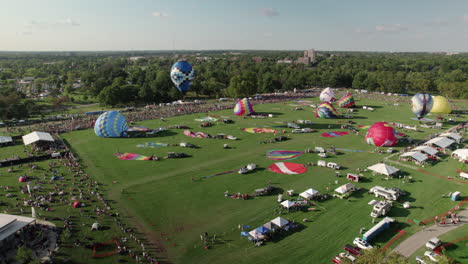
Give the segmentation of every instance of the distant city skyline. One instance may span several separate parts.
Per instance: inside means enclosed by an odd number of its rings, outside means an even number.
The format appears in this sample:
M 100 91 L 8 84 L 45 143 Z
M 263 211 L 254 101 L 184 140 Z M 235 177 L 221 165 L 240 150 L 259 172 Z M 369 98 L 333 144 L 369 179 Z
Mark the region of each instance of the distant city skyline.
M 30 0 L 0 0 L 0 20 L 1 30 L 0 51 L 100 51 L 174 50 L 306 50 L 312 48 L 316 50 L 413 52 L 426 51 L 468 52 L 468 0 L 441 1 L 437 0 L 391 1 L 359 0 L 352 1 L 340 0 L 297 0 L 293 1 L 271 0 L 181 0 L 177 1 L 165 0 L 50 0 L 46 1 Z

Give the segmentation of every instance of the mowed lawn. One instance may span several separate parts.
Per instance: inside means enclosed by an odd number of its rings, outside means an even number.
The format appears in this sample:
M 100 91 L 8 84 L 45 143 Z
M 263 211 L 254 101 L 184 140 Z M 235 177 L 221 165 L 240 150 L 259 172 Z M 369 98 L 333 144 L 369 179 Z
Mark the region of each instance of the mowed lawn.
M 153 128 L 178 124 L 191 126 L 193 131 L 202 131 L 213 135 L 219 133 L 229 134 L 238 137 L 238 141 L 190 138 L 184 135 L 182 130 L 171 129 L 159 137 L 127 139 L 105 139 L 97 137 L 92 130 L 79 131 L 62 135 L 79 155 L 91 176 L 109 186 L 109 196 L 124 215 L 130 216 L 132 221 L 145 231 L 161 251 L 160 256 L 176 263 L 330 263 L 332 257 L 341 251 L 344 244 L 349 243 L 358 235 L 361 227 L 369 228 L 373 225 L 369 214 L 372 208 L 367 202 L 376 197 L 367 194 L 367 190 L 376 185 L 402 188 L 410 194 L 402 199 L 411 202 L 414 208 L 404 209 L 397 203 L 388 215 L 400 222 L 397 228 L 409 232 L 402 239 L 421 228 L 406 222 L 410 219 L 422 220 L 448 210 L 456 204 L 441 195 L 457 190 L 467 193 L 468 185 L 446 180 L 401 167 L 402 170 L 415 178 L 415 183 L 405 183 L 399 179 L 387 180 L 366 172 L 366 181 L 355 184 L 365 190 L 353 195 L 349 201 L 334 198 L 316 204 L 317 212 L 279 212 L 276 194 L 247 200 L 237 200 L 224 197 L 224 192 L 251 194 L 256 189 L 270 184 L 281 188 L 285 191 L 292 189 L 299 193 L 309 188 L 332 194 L 335 188 L 347 182 L 346 177 L 335 177 L 335 170 L 310 166 L 307 173 L 299 175 L 287 175 L 270 172 L 267 167 L 275 162 L 264 157 L 266 152 L 274 149 L 303 151 L 316 146 L 343 148 L 357 150 L 372 151 L 376 148 L 363 142 L 366 130 L 360 130 L 360 135 L 351 134 L 341 137 L 332 138 L 320 137 L 321 133 L 332 131 L 346 131 L 339 127 L 345 119 L 318 119 L 313 116 L 313 107 L 301 106 L 305 110 L 293 111 L 297 102 L 292 102 L 254 106 L 257 112 L 274 113 L 275 117 L 266 119 L 238 118 L 229 111 L 214 112 L 209 114 L 231 117 L 236 123 L 227 125 L 220 122 L 209 128 L 201 128 L 195 118 L 205 117 L 207 114 L 196 114 L 137 123 Z M 259 248 L 240 235 L 239 225 L 251 225 L 251 230 L 280 215 L 283 217 L 301 223 L 301 228 L 277 241 L 269 242 Z M 355 115 L 355 125 L 369 125 L 379 121 L 395 122 L 416 125 L 409 105 L 394 106 L 391 102 L 362 100 L 357 105 L 371 105 L 377 110 L 373 112 L 359 109 Z M 263 140 L 272 138 L 274 134 L 250 134 L 239 129 L 247 127 L 264 127 L 292 131 L 279 122 L 299 120 L 312 120 L 315 124 L 301 126 L 315 128 L 319 131 L 308 134 L 287 134 L 291 140 L 276 143 L 258 144 Z M 339 155 L 326 158 L 343 166 L 342 175 L 381 161 L 389 154 L 359 153 L 342 151 Z M 131 152 L 162 157 L 169 151 L 184 152 L 193 156 L 188 158 L 153 161 L 121 161 L 113 155 L 117 152 Z M 426 166 L 426 170 L 446 176 L 454 176 L 459 163 L 448 157 L 434 166 Z M 135 145 L 146 142 L 178 143 L 187 141 L 200 147 L 196 150 L 178 147 L 138 148 Z M 237 169 L 252 162 L 260 167 L 252 173 L 239 176 L 238 172 L 203 179 L 199 178 Z M 206 232 L 211 236 L 216 234 L 216 239 L 209 250 L 204 250 L 199 235 Z M 438 131 L 423 128 L 423 132 L 403 132 L 418 140 Z M 393 229 L 374 239 L 378 245 L 384 246 L 395 233 Z M 306 154 L 290 162 L 305 163 L 321 159 L 315 154 Z M 223 149 L 223 143 L 228 143 L 233 149 Z M 309 222 L 303 223 L 303 218 L 309 218 Z M 394 149 L 401 149 L 405 145 L 399 145 Z

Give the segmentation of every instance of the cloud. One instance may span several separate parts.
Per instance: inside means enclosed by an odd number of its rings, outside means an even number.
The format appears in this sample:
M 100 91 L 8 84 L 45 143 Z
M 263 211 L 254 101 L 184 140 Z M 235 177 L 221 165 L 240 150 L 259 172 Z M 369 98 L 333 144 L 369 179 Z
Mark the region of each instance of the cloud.
M 364 28 L 356 28 L 352 31 L 354 31 L 354 33 L 361 34 L 369 34 L 373 33 L 369 30 Z
M 166 13 L 162 12 L 154 12 L 153 11 L 152 16 L 157 17 L 167 17 L 170 16 Z
M 442 27 L 447 26 L 449 25 L 448 21 L 443 19 L 438 18 L 434 19 L 435 20 L 425 22 L 424 25 L 430 27 Z
M 462 18 L 465 23 L 468 23 L 468 13 L 466 16 L 465 14 Z
M 396 33 L 407 30 L 408 28 L 405 27 L 400 24 L 383 24 L 375 27 L 375 28 L 378 32 L 391 33 Z
M 67 19 L 61 20 L 56 21 L 56 24 L 59 25 L 64 25 L 77 26 L 81 25 L 79 23 L 70 18 L 65 18 Z
M 28 36 L 32 35 L 32 32 L 30 31 L 25 31 L 21 32 L 17 32 L 17 35 L 22 36 Z
M 260 9 L 260 13 L 264 16 L 270 17 L 279 16 L 279 12 L 275 9 L 270 7 L 271 8 L 264 8 Z
M 272 37 L 273 35 L 274 34 L 270 32 L 267 32 L 263 33 L 263 36 L 266 37 Z

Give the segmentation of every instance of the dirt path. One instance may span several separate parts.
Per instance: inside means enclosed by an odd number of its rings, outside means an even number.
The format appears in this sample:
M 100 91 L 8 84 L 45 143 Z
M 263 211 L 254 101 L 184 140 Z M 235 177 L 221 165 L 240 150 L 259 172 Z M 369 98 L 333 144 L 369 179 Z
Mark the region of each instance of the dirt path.
M 398 245 L 393 251 L 398 253 L 406 257 L 409 257 L 433 237 L 437 237 L 457 228 L 465 224 L 468 220 L 468 207 L 459 211 L 457 215 L 461 222 L 457 224 L 436 225 L 438 224 L 427 227 L 420 231 L 414 234 Z

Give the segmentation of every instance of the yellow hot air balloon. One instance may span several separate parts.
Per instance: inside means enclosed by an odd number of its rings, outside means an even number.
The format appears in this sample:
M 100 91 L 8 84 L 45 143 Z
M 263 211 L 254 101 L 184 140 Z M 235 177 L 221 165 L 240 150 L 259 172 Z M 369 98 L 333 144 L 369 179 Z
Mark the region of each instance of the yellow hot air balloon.
M 432 113 L 447 114 L 451 113 L 451 107 L 448 101 L 445 97 L 441 96 L 433 96 L 433 106 L 430 112 Z

